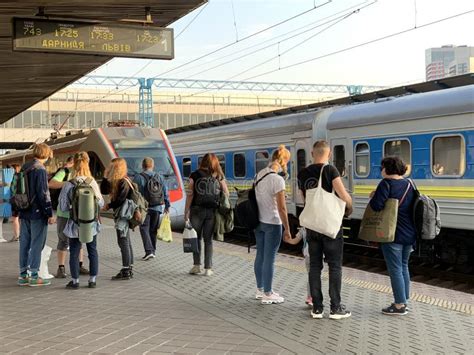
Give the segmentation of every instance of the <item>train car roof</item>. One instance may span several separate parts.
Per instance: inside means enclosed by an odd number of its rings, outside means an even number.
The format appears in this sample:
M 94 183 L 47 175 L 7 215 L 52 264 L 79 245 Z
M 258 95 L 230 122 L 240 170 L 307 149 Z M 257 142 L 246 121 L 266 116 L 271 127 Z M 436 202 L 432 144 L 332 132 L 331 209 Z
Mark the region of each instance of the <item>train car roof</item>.
M 470 85 L 474 85 L 474 74 L 470 73 L 462 75 L 441 79 L 386 89 L 359 95 L 355 95 L 317 103 L 292 107 L 283 109 L 256 114 L 236 117 L 202 123 L 181 127 L 166 130 L 166 135 L 171 135 L 185 132 L 238 123 L 272 117 L 304 112 L 313 109 L 342 105 L 347 105 L 372 101 L 383 98 L 392 97 L 397 97 L 409 94 L 425 93 Z
M 460 87 L 428 93 L 407 95 L 400 97 L 382 99 L 367 103 L 342 107 L 334 111 L 330 116 L 327 125 L 328 130 L 395 122 L 418 119 L 435 116 L 443 116 L 474 112 L 474 85 Z

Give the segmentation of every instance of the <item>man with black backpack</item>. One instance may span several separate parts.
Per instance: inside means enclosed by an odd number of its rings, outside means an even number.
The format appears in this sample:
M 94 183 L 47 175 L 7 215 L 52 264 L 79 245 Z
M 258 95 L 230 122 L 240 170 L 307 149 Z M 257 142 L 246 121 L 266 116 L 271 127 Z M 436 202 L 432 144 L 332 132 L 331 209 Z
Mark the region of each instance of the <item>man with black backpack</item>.
M 55 276 L 57 278 L 66 278 L 67 276 L 65 268 L 65 264 L 69 246 L 69 238 L 63 233 L 67 222 L 70 217 L 70 213 L 68 211 L 64 212 L 58 209 L 58 201 L 61 190 L 68 180 L 69 181 L 73 174 L 74 156 L 69 156 L 63 166 L 56 171 L 48 183 L 51 199 L 52 209 L 56 211 L 57 221 L 57 226 L 58 242 L 57 247 L 58 265 L 58 269 Z M 88 276 L 89 272 L 83 265 L 83 252 L 81 247 L 79 258 L 80 262 L 80 274 Z
M 43 143 L 34 146 L 33 153 L 33 161 L 26 163 L 16 177 L 16 187 L 15 192 L 10 200 L 13 208 L 19 212 L 19 217 L 21 222 L 20 237 L 20 249 L 19 258 L 20 274 L 17 282 L 19 286 L 42 286 L 49 285 L 51 281 L 40 278 L 38 274 L 41 258 L 41 253 L 44 247 L 46 241 L 48 225 L 55 223 L 52 211 L 50 197 L 48 189 L 47 176 L 46 170 L 44 164 L 52 155 L 52 151 L 48 145 Z
M 142 166 L 143 170 L 140 174 L 136 174 L 133 180 L 139 188 L 140 192 L 148 203 L 148 212 L 145 221 L 140 227 L 140 231 L 145 251 L 145 255 L 141 260 L 146 261 L 155 258 L 156 248 L 156 237 L 160 222 L 160 215 L 163 213 L 168 213 L 170 205 L 167 188 L 161 175 L 153 170 L 154 168 L 154 159 L 147 157 L 142 160 Z

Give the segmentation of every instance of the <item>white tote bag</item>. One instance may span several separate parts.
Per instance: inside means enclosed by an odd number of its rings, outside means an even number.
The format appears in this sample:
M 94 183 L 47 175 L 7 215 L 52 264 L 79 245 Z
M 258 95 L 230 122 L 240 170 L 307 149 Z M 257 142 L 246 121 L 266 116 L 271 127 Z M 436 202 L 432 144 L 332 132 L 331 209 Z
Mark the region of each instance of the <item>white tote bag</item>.
M 335 192 L 330 193 L 324 190 L 322 186 L 322 175 L 325 166 L 322 166 L 317 188 L 306 190 L 305 206 L 299 217 L 300 225 L 306 228 L 329 237 L 335 239 L 340 230 L 345 211 L 346 203 L 336 196 Z

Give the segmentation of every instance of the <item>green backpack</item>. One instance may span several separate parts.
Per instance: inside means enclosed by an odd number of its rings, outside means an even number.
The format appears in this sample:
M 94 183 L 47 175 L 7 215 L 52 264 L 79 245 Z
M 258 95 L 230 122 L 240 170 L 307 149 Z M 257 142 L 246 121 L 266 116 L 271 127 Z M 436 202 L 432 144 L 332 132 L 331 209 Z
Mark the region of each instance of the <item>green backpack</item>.
M 130 194 L 130 198 L 137 206 L 134 213 L 132 217 L 129 221 L 129 226 L 133 231 L 134 228 L 143 224 L 146 218 L 148 209 L 148 203 L 145 199 L 143 195 L 139 191 L 138 186 L 127 178 L 125 179 L 129 185 L 131 190 Z

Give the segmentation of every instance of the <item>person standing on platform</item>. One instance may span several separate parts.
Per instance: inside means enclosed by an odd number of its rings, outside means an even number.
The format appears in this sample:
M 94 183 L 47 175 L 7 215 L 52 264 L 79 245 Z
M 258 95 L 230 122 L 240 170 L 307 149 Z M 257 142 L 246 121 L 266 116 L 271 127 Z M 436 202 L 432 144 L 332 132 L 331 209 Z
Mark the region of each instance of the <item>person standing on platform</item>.
M 112 208 L 114 211 L 114 216 L 120 214 L 120 210 L 127 200 L 131 198 L 132 189 L 131 188 L 132 184 L 127 175 L 127 164 L 124 158 L 114 158 L 104 173 L 104 177 L 101 183 L 100 189 L 102 194 L 110 195 L 110 203 L 105 205 L 104 210 L 106 211 Z M 122 261 L 122 268 L 118 274 L 112 277 L 112 280 L 130 280 L 133 276 L 133 261 L 134 263 L 133 251 L 130 238 L 130 231 L 127 224 L 123 229 L 117 229 L 117 223 L 116 226 L 117 241 L 121 251 Z
M 351 314 L 341 302 L 342 272 L 343 247 L 344 243 L 342 229 L 342 224 L 341 229 L 335 239 L 329 237 L 306 228 L 309 253 L 310 257 L 310 267 L 309 278 L 313 308 L 311 312 L 311 316 L 316 319 L 323 318 L 323 299 L 321 278 L 321 274 L 323 267 L 323 256 L 328 264 L 329 270 L 330 319 L 341 319 L 350 317 Z M 312 155 L 314 163 L 302 170 L 298 174 L 298 184 L 305 198 L 307 189 L 317 188 L 320 176 L 322 179 L 322 188 L 326 191 L 332 193 L 334 189 L 338 197 L 345 201 L 346 205 L 346 217 L 352 213 L 352 200 L 345 188 L 337 168 L 328 164 L 331 153 L 329 144 L 325 141 L 316 141 L 313 146 Z
M 58 278 L 66 278 L 67 276 L 65 268 L 65 264 L 68 248 L 69 250 L 69 239 L 63 232 L 69 217 L 69 209 L 63 211 L 58 208 L 59 195 L 63 187 L 70 179 L 74 172 L 74 156 L 69 156 L 62 168 L 58 169 L 54 175 L 48 183 L 50 191 L 53 211 L 56 211 L 57 223 L 58 244 L 57 245 L 58 267 L 55 277 Z M 83 251 L 81 247 L 80 254 L 80 274 L 88 276 L 89 272 L 83 265 Z
M 229 195 L 228 189 L 223 171 L 215 154 L 207 153 L 203 158 L 198 169 L 190 175 L 185 208 L 185 221 L 190 221 L 191 225 L 197 231 L 199 246 L 199 252 L 193 254 L 193 259 L 194 265 L 190 271 L 190 274 L 201 274 L 201 252 L 202 250 L 201 241 L 204 240 L 204 276 L 213 276 L 212 264 L 213 244 L 213 237 L 215 225 L 215 213 L 219 202 L 221 191 L 227 195 Z
M 72 210 L 71 206 L 75 203 L 73 195 L 76 185 L 86 183 L 91 187 L 95 195 L 96 207 L 100 208 L 104 206 L 104 201 L 97 183 L 93 178 L 89 166 L 89 157 L 87 152 L 77 152 L 73 158 L 73 178 L 69 182 L 65 182 L 59 197 L 58 213 L 61 212 L 68 215 L 65 226 L 60 232 L 69 239 L 70 257 L 69 261 L 72 279 L 65 287 L 74 290 L 79 288 L 79 283 L 80 267 L 81 263 L 79 257 L 82 250 L 82 245 L 79 239 L 79 227 L 73 220 L 71 214 Z M 98 220 L 93 222 L 93 230 L 94 234 L 92 241 L 86 244 L 90 266 L 90 275 L 88 285 L 89 288 L 96 288 L 96 278 L 98 274 L 98 254 L 96 245 L 97 241 L 97 236 L 100 230 L 100 224 Z
M 382 211 L 388 198 L 399 199 L 399 204 L 397 222 L 394 242 L 390 243 L 381 243 L 380 246 L 384 256 L 391 282 L 392 289 L 394 297 L 394 303 L 387 307 L 382 309 L 382 313 L 388 315 L 407 315 L 407 304 L 410 294 L 410 276 L 408 266 L 410 255 L 416 242 L 416 230 L 413 218 L 413 204 L 415 197 L 415 193 L 412 185 L 409 180 L 403 177 L 408 169 L 406 165 L 399 157 L 385 157 L 381 163 L 381 172 L 383 179 L 378 185 L 376 190 L 371 195 L 370 206 L 375 211 Z
M 291 157 L 290 151 L 284 145 L 280 145 L 274 152 L 272 156 L 272 160 L 268 167 L 261 170 L 255 178 L 256 184 L 255 191 L 259 214 L 259 224 L 255 230 L 257 252 L 254 265 L 254 271 L 257 285 L 257 289 L 255 298 L 260 299 L 262 304 L 278 304 L 284 302 L 284 298 L 277 293 L 273 291 L 272 286 L 274 271 L 274 263 L 282 238 L 286 241 L 291 240 L 291 236 L 286 205 L 286 187 L 285 178 L 288 177 L 287 169 L 287 165 Z
M 155 258 L 156 250 L 156 239 L 157 231 L 160 225 L 160 214 L 169 212 L 170 204 L 168 194 L 168 190 L 162 177 L 159 173 L 153 171 L 154 167 L 154 159 L 147 157 L 142 162 L 142 167 L 143 171 L 139 174 L 135 175 L 133 180 L 137 185 L 141 194 L 142 194 L 149 204 L 148 211 L 145 221 L 140 227 L 140 232 L 145 250 L 145 254 L 142 260 L 145 261 Z
M 25 173 L 25 177 L 28 187 L 28 199 L 31 206 L 26 210 L 19 211 L 19 216 L 21 225 L 20 230 L 20 249 L 19 253 L 20 275 L 18 281 L 19 286 L 42 286 L 49 285 L 51 281 L 40 278 L 38 274 L 41 258 L 41 253 L 46 241 L 48 225 L 55 222 L 53 215 L 48 187 L 47 174 L 44 164 L 48 159 L 52 157 L 52 152 L 49 146 L 43 142 L 34 146 L 33 153 L 33 161 L 25 164 L 22 169 Z

